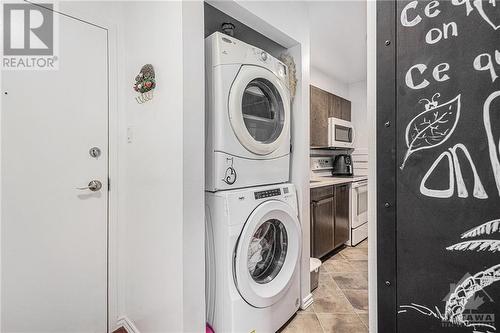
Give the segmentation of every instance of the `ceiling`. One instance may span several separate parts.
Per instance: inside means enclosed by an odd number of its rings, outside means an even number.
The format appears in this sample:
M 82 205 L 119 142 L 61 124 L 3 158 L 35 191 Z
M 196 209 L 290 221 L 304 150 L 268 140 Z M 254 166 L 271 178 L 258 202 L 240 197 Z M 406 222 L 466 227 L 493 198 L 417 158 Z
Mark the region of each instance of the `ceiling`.
M 366 0 L 337 1 L 312 1 L 308 2 L 310 22 L 311 66 L 327 75 L 344 83 L 352 83 L 366 80 Z

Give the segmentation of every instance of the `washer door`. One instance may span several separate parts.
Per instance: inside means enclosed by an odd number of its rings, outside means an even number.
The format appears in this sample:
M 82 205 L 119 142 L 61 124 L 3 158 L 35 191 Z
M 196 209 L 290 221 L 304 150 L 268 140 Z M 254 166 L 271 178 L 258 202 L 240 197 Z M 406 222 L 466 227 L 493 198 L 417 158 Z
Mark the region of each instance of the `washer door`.
M 298 219 L 290 206 L 280 201 L 272 200 L 263 203 L 254 210 L 247 220 L 236 245 L 233 265 L 235 282 L 240 295 L 252 306 L 260 308 L 268 307 L 277 302 L 287 292 L 299 261 L 301 247 L 301 229 Z
M 234 132 L 240 143 L 251 152 L 258 155 L 268 155 L 280 147 L 289 138 L 290 116 L 290 99 L 288 90 L 278 78 L 270 71 L 262 67 L 246 65 L 241 68 L 232 85 L 229 96 L 229 119 Z

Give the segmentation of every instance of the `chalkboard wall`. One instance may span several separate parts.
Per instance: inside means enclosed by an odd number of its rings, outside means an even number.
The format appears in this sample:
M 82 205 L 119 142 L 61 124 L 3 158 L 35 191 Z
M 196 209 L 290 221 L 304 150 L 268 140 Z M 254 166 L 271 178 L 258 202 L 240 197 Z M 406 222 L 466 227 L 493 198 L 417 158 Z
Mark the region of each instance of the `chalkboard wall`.
M 378 127 L 377 156 L 378 173 L 379 301 L 379 332 L 423 333 L 428 332 L 495 332 L 500 324 L 500 1 L 454 0 L 450 1 L 381 1 L 378 5 L 378 64 L 377 118 Z

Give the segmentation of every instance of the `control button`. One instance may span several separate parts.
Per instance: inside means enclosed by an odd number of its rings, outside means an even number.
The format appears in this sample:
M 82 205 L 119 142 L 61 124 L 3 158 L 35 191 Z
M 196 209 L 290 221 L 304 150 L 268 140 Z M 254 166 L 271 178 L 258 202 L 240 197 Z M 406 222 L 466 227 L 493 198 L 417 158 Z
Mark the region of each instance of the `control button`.
M 262 51 L 260 57 L 262 61 L 266 61 L 268 57 L 267 53 L 263 51 L 263 53 Z

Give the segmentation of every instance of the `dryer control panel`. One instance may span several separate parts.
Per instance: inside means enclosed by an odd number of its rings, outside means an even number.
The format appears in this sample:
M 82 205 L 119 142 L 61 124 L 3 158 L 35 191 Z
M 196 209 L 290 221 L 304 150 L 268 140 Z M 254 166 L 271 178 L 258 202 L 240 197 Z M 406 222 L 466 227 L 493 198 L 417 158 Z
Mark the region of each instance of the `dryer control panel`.
M 255 199 L 260 199 L 272 197 L 281 195 L 281 189 L 279 188 L 275 188 L 277 189 L 272 189 L 268 190 L 260 191 L 254 193 Z

